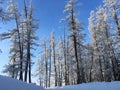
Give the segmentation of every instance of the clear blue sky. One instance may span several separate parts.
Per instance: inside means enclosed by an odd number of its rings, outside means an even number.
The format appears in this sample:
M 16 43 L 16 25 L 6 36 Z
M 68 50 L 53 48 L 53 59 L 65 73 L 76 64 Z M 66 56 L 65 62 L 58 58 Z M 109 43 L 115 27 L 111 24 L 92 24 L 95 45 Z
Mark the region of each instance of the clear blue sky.
M 58 37 L 64 32 L 58 28 L 62 25 L 59 22 L 61 18 L 65 18 L 64 17 L 63 11 L 67 1 L 69 0 L 33 0 L 34 12 L 35 17 L 40 20 L 40 24 L 39 28 L 37 32 L 37 36 L 38 35 L 40 40 L 45 37 L 48 37 L 49 36 L 51 31 L 54 29 L 56 36 L 57 37 Z M 87 38 L 89 38 L 88 31 L 88 20 L 90 13 L 91 10 L 96 10 L 97 6 L 101 5 L 102 4 L 102 0 L 79 0 L 77 1 L 83 4 L 78 8 L 78 9 L 80 13 L 79 16 L 79 18 L 84 24 L 85 33 L 87 34 Z M 2 74 L 1 71 L 4 65 L 8 63 L 9 49 L 10 42 L 7 40 L 8 41 L 4 41 L 0 42 L 0 48 L 2 49 L 3 53 L 0 54 L 0 74 Z M 1 24 L 0 22 L 0 33 L 4 32 L 8 30 L 13 27 L 14 27 L 14 24 L 10 23 L 6 24 Z M 23 5 L 22 1 L 24 0 L 15 0 L 13 1 L 17 2 L 20 8 L 21 9 Z M 30 0 L 26 0 L 28 1 Z

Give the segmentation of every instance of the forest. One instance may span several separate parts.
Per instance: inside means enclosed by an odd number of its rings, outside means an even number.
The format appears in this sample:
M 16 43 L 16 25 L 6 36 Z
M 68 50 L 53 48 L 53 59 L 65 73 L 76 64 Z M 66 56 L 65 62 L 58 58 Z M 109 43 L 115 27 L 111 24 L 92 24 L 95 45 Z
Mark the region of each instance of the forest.
M 59 37 L 56 37 L 55 33 L 58 30 L 54 30 L 49 34 L 51 35 L 41 40 L 35 31 L 39 30 L 40 25 L 39 24 L 39 18 L 35 18 L 34 13 L 34 6 L 31 0 L 22 0 L 23 4 L 22 11 L 18 6 L 17 0 L 0 0 L 0 23 L 4 23 L 7 28 L 7 22 L 14 22 L 14 27 L 9 30 L 4 30 L 4 32 L 0 33 L 0 37 L 1 41 L 8 40 L 10 43 L 9 54 L 8 59 L 9 57 L 9 63 L 2 68 L 2 72 L 12 78 L 20 80 L 24 82 L 32 83 L 32 78 L 36 78 L 38 84 L 41 86 L 46 88 L 54 86 L 57 87 L 57 86 L 72 85 L 85 83 L 92 82 L 103 82 L 120 81 L 120 0 L 102 0 L 103 3 L 94 10 L 91 10 L 90 15 L 88 19 L 89 25 L 87 26 L 90 34 L 91 35 L 87 36 L 85 30 L 84 32 L 84 27 L 83 22 L 79 19 L 80 15 L 78 14 L 80 5 L 79 6 L 80 0 L 65 0 L 67 1 L 63 11 L 60 11 L 66 16 L 60 19 L 59 22 L 65 25 L 61 27 L 61 31 L 64 32 L 63 35 L 59 35 Z M 86 38 L 91 40 L 87 41 L 85 40 Z M 35 67 L 35 70 L 32 70 L 33 66 Z M 33 55 L 38 51 L 37 55 Z M 7 5 L 3 7 L 6 2 Z M 38 47 L 39 51 L 35 48 Z M 2 52 L 2 48 L 0 47 L 0 48 Z

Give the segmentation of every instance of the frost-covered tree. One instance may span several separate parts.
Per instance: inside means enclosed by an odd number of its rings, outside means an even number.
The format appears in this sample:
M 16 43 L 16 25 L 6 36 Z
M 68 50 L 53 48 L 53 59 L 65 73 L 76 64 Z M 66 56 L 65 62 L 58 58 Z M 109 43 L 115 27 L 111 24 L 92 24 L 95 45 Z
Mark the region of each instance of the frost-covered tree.
M 113 38 L 111 38 L 112 36 L 109 30 L 111 29 L 109 28 L 111 28 L 109 23 L 108 22 L 109 18 L 107 17 L 109 16 L 105 9 L 101 7 L 99 7 L 97 12 L 96 13 L 93 11 L 92 10 L 91 15 L 89 19 L 89 29 L 91 33 L 91 45 L 93 48 L 93 52 L 94 50 L 93 55 L 94 55 L 93 59 L 94 65 L 93 65 L 95 69 L 94 68 L 95 72 L 93 72 L 94 75 L 95 73 L 97 77 L 92 77 L 96 80 L 105 81 L 117 80 L 115 79 L 119 76 L 117 74 L 119 70 L 118 69 L 118 65 L 117 60 L 114 49 L 113 42 Z M 98 66 L 99 64 L 99 68 Z M 98 72 L 99 71 L 101 72 Z
M 8 4 L 9 2 L 9 4 L 7 8 L 7 12 L 10 18 L 14 20 L 15 22 L 15 26 L 16 24 L 15 29 L 12 30 L 2 34 L 1 35 L 3 39 L 10 38 L 12 39 L 12 35 L 13 36 L 17 34 L 17 39 L 16 37 L 17 40 L 18 45 L 17 43 L 18 46 L 18 49 L 17 49 L 19 53 L 20 58 L 18 59 L 21 60 L 23 59 L 23 56 L 21 46 L 21 42 L 20 38 L 21 40 L 20 36 L 20 32 L 19 28 L 20 24 L 20 13 L 18 11 L 18 7 L 16 3 L 15 4 L 13 0 L 9 0 Z M 19 71 L 20 69 L 20 74 L 19 79 L 22 80 L 23 80 L 22 73 L 22 63 L 20 60 L 20 67 Z M 14 48 L 13 50 L 15 50 Z
M 27 81 L 28 78 L 29 82 L 30 84 L 31 82 L 31 64 L 32 66 L 31 56 L 33 56 L 33 52 L 32 54 L 31 51 L 36 49 L 35 48 L 34 46 L 37 46 L 36 41 L 37 39 L 38 41 L 38 37 L 36 35 L 36 31 L 38 27 L 37 21 L 34 19 L 33 12 L 33 8 L 32 3 L 31 1 L 30 6 L 31 7 L 27 8 L 25 0 L 24 1 L 24 15 L 19 13 L 17 4 L 12 0 L 9 1 L 9 6 L 7 7 L 8 13 L 10 18 L 14 20 L 15 25 L 16 25 L 13 30 L 6 32 L 2 34 L 1 35 L 1 39 L 5 39 L 10 38 L 12 45 L 11 43 L 10 55 L 11 53 L 10 58 L 10 60 L 12 60 L 16 62 L 17 60 L 19 67 L 19 73 L 18 71 L 19 79 L 22 80 L 23 80 L 23 73 L 24 75 L 24 81 L 28 82 Z M 27 79 L 28 74 L 29 76 Z
M 43 52 L 42 56 L 43 54 L 44 67 L 45 71 L 45 75 L 43 76 L 45 76 L 44 81 L 45 79 L 45 86 L 47 89 L 48 85 L 49 82 L 48 81 L 49 79 L 49 75 L 48 77 L 49 73 L 49 51 L 47 43 L 48 43 L 46 39 L 43 41 L 42 48 L 43 46 Z M 42 68 L 42 67 L 41 66 L 41 68 Z
M 55 51 L 56 47 L 55 49 L 56 45 L 54 34 L 54 30 L 51 34 L 51 45 L 52 49 L 53 61 L 54 65 L 53 63 L 54 67 L 54 71 L 55 77 L 55 86 L 57 86 L 57 72 L 56 59 L 56 49 Z
M 80 51 L 79 52 L 78 54 L 78 46 L 80 50 L 80 46 L 82 48 L 80 45 L 82 44 L 78 42 L 84 39 L 80 39 L 79 36 L 79 35 L 82 36 L 82 34 L 81 30 L 83 29 L 82 26 L 81 22 L 77 19 L 76 13 L 75 9 L 76 11 L 76 7 L 77 3 L 76 5 L 76 0 L 69 0 L 66 6 L 65 7 L 64 13 L 68 14 L 67 15 L 65 19 L 67 21 L 69 30 L 70 32 L 71 43 L 72 42 L 71 44 L 74 46 L 72 46 L 74 50 L 74 56 L 76 63 L 76 71 L 77 75 L 76 79 L 77 77 L 77 82 L 78 84 L 84 82 L 84 76 L 81 74 L 83 74 L 83 70 L 81 69 L 84 67 L 80 66 L 80 62 L 81 64 L 82 65 L 81 61 L 82 62 L 81 56 L 77 56 L 80 54 L 82 55 Z
M 15 64 L 10 64 L 12 63 L 9 64 L 4 66 L 4 70 L 1 72 L 6 73 L 7 73 L 8 76 L 16 79 L 17 77 L 18 72 L 17 71 L 19 70 L 15 70 L 19 68 L 18 67 L 17 68 Z
M 11 36 L 11 41 L 12 43 L 10 49 L 10 50 L 9 54 L 10 52 L 9 61 L 10 62 L 13 67 L 14 65 L 13 70 L 13 74 L 14 72 L 18 72 L 19 74 L 20 68 L 20 63 L 19 59 L 20 53 L 19 54 L 19 49 L 18 45 L 19 47 L 18 42 L 17 33 Z M 18 69 L 16 69 L 17 66 Z M 19 75 L 18 73 L 17 75 Z M 17 70 L 18 71 L 16 71 L 16 70 Z M 13 76 L 13 78 L 14 78 L 14 77 Z
M 103 46 L 101 46 L 102 44 L 101 39 L 101 35 L 104 33 L 101 31 L 103 27 L 101 29 L 101 24 L 104 22 L 100 22 L 103 20 L 100 20 L 103 18 L 104 20 L 103 16 L 101 19 L 102 13 L 101 15 L 101 8 L 100 8 L 97 13 L 95 16 L 95 14 L 92 10 L 91 15 L 91 17 L 89 19 L 90 23 L 89 28 L 91 31 L 92 36 L 91 34 L 92 39 L 90 40 L 92 40 L 91 43 L 94 50 L 94 56 L 95 54 L 94 59 L 94 68 L 96 68 L 96 71 L 95 71 L 97 78 L 96 76 L 96 80 L 99 79 L 100 79 L 102 82 L 104 77 L 103 74 L 102 61 L 103 57 L 102 59 L 103 55 L 101 53 L 101 49 L 99 48 Z M 95 18 L 97 18 L 96 22 L 95 19 Z M 97 23 L 97 24 L 94 23 L 98 22 Z M 100 36 L 97 35 L 100 34 Z M 99 68 L 98 66 L 99 64 Z M 99 71 L 101 72 L 98 72 Z
M 109 19 L 110 24 L 109 22 L 110 30 L 111 30 L 115 32 L 115 34 L 112 34 L 111 39 L 112 37 L 114 48 L 113 46 L 114 51 L 113 49 L 114 53 L 114 57 L 116 57 L 116 62 L 115 60 L 116 64 L 113 65 L 115 65 L 117 69 L 115 70 L 116 74 L 120 71 L 120 67 L 119 62 L 120 62 L 119 57 L 120 59 L 119 53 L 120 55 L 119 51 L 120 53 L 120 49 L 117 48 L 119 48 L 120 38 L 120 1 L 118 0 L 103 0 L 104 4 L 105 9 L 106 7 L 107 14 L 110 16 L 108 17 Z M 117 77 L 115 77 L 116 80 L 120 80 L 120 74 L 118 74 Z
M 27 41 L 23 44 L 25 44 L 26 55 L 26 59 L 24 60 L 26 60 L 25 67 L 25 75 L 24 73 L 25 77 L 24 75 L 24 80 L 27 81 L 27 75 L 28 73 L 28 78 L 30 84 L 31 82 L 31 68 L 32 62 L 31 57 L 35 55 L 32 53 L 32 50 L 35 50 L 35 46 L 37 46 L 36 40 L 38 40 L 38 37 L 36 35 L 36 30 L 38 29 L 38 25 L 37 20 L 34 19 L 33 10 L 32 0 L 30 3 L 29 9 L 27 6 L 26 1 L 27 0 L 24 0 L 24 15 L 23 18 L 24 16 L 23 21 L 24 25 L 23 26 L 25 33 L 24 37 L 25 35 L 25 41 Z
M 4 0 L 0 0 L 0 20 L 1 22 L 5 22 L 10 20 L 9 16 L 7 12 L 2 5 L 6 2 Z
M 51 36 L 50 36 L 48 50 L 49 48 L 49 67 L 48 65 L 49 69 L 49 82 L 48 87 L 52 86 L 51 85 L 51 80 L 52 68 L 52 40 Z
M 104 4 L 104 6 L 108 12 L 109 16 L 109 20 L 110 18 L 113 22 L 113 25 L 114 29 L 120 37 L 120 17 L 119 19 L 120 15 L 119 12 L 120 14 L 120 1 L 118 0 L 103 0 Z
M 35 77 L 38 77 L 37 82 L 38 82 L 40 86 L 44 87 L 44 78 L 43 80 L 44 74 L 44 62 L 43 64 L 44 60 L 40 59 L 38 59 L 36 63 L 36 68 Z
M 64 58 L 63 56 L 64 63 L 63 66 L 64 66 L 64 70 L 63 74 L 64 74 L 65 85 L 69 85 L 69 83 L 68 70 L 67 63 L 68 59 L 67 61 L 68 57 L 67 55 L 68 55 L 67 49 L 67 45 L 66 32 L 65 27 L 64 30 L 64 34 L 62 38 L 61 37 L 62 48 L 61 46 Z M 61 52 L 61 54 L 62 54 L 62 53 Z

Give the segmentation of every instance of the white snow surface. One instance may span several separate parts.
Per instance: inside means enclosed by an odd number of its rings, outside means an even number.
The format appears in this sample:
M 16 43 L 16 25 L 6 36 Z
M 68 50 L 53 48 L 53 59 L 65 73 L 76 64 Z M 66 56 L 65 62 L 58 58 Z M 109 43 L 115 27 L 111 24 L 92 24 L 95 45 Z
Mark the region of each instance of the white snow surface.
M 31 83 L 32 84 L 28 84 L 24 82 L 14 79 L 4 76 L 1 76 L 0 74 L 0 90 L 45 90 L 41 87 L 36 85 Z
M 100 82 L 86 83 L 81 84 L 77 85 L 70 85 L 62 87 L 53 88 L 45 89 L 41 87 L 34 84 L 29 84 L 18 80 L 14 79 L 4 76 L 1 76 L 0 74 L 0 90 L 120 90 L 120 81 L 106 82 Z
M 49 89 L 45 89 L 48 90 L 120 90 L 120 81 L 116 81 L 114 82 L 99 82 L 87 83 L 86 85 L 86 83 L 78 85 L 66 86 L 58 88 L 60 87 L 56 88 L 51 89 L 53 88 Z

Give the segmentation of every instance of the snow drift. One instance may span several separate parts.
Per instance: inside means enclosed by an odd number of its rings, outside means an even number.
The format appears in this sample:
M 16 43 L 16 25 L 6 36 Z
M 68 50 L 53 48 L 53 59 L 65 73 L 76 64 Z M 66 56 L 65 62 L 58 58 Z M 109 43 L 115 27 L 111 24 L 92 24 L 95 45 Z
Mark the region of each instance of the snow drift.
M 50 88 L 52 89 L 46 89 L 49 90 L 120 90 L 120 81 L 116 82 L 118 81 L 114 82 L 101 82 L 87 83 L 78 85 L 66 86 L 58 88 L 53 88 L 55 89 Z
M 38 86 L 37 86 L 34 84 L 28 84 L 24 82 L 14 79 L 8 77 L 2 76 L 0 74 L 0 90 L 44 90 L 42 87 Z

